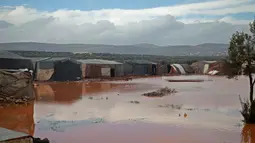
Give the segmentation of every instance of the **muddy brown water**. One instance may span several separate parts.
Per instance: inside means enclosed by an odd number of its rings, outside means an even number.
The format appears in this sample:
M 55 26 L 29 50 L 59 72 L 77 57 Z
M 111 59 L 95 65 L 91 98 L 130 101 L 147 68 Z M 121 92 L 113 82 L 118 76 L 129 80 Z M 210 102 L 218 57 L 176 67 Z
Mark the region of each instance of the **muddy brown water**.
M 192 143 L 196 142 L 219 143 L 238 143 L 255 142 L 255 126 L 251 125 L 243 125 L 241 121 L 242 119 L 239 112 L 240 106 L 238 95 L 245 97 L 248 95 L 248 79 L 240 76 L 239 80 L 229 80 L 223 77 L 193 76 L 177 76 L 179 78 L 171 77 L 171 79 L 202 79 L 206 81 L 197 83 L 191 82 L 168 82 L 169 77 L 138 79 L 130 81 L 121 81 L 82 83 L 83 82 L 71 83 L 43 83 L 35 88 L 36 98 L 35 102 L 27 105 L 17 106 L 12 106 L 0 108 L 0 126 L 10 129 L 27 133 L 39 137 L 47 137 L 51 142 L 68 143 L 72 142 L 81 143 L 87 142 L 94 143 L 127 143 L 131 142 L 162 143 Z M 165 86 L 176 89 L 177 93 L 173 95 L 165 96 L 161 98 L 148 98 L 140 95 L 143 93 L 156 90 Z

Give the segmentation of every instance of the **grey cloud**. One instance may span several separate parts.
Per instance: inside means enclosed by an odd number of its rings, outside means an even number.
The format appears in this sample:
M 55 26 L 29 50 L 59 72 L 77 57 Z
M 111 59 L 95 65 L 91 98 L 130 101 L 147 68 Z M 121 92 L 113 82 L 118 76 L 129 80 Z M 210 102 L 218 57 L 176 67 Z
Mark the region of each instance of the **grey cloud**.
M 10 42 L 25 41 L 42 42 L 65 43 L 71 43 L 116 44 L 127 44 L 148 43 L 160 45 L 179 45 L 209 43 L 227 43 L 232 33 L 238 30 L 248 31 L 248 25 L 237 25 L 221 22 L 213 22 L 201 23 L 185 24 L 176 20 L 173 16 L 167 15 L 148 20 L 144 20 L 139 22 L 120 25 L 116 25 L 107 20 L 99 21 L 95 24 L 89 23 L 84 23 L 80 25 L 61 23 L 58 19 L 50 17 L 51 18 L 43 18 L 28 22 L 19 26 L 8 27 L 1 30 L 0 42 Z

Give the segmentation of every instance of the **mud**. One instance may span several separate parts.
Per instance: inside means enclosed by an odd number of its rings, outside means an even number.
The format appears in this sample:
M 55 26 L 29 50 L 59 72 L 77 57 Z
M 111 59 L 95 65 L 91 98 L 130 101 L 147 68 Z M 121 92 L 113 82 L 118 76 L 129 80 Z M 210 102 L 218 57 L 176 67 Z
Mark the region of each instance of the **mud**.
M 162 78 L 154 78 L 134 79 L 131 81 L 96 82 L 86 83 L 81 82 L 77 83 L 41 83 L 35 88 L 37 101 L 33 104 L 25 106 L 0 108 L 0 126 L 11 129 L 28 133 L 37 137 L 43 138 L 47 137 L 51 142 L 60 143 L 65 143 L 74 142 L 78 143 L 91 142 L 96 143 L 109 142 L 116 143 L 120 142 L 124 143 L 137 142 L 155 143 L 159 142 L 164 143 L 180 143 L 184 142 L 188 143 L 199 142 L 213 143 L 224 142 L 238 143 L 243 142 L 254 142 L 255 138 L 255 126 L 249 125 L 243 125 L 240 110 L 240 104 L 238 96 L 247 97 L 248 93 L 248 80 L 244 77 L 239 78 L 239 80 L 229 80 L 223 77 L 197 76 L 185 76 L 184 79 L 204 79 L 205 81 L 201 83 L 179 82 L 169 82 Z M 161 87 L 167 87 L 179 91 L 173 96 L 163 96 L 159 98 L 149 98 L 140 95 L 149 91 L 156 91 Z M 183 78 L 178 75 L 178 79 Z
M 167 87 L 163 88 L 162 88 L 155 91 L 142 94 L 142 96 L 153 97 L 161 97 L 172 94 L 176 93 L 178 92 L 174 89 L 171 89 Z

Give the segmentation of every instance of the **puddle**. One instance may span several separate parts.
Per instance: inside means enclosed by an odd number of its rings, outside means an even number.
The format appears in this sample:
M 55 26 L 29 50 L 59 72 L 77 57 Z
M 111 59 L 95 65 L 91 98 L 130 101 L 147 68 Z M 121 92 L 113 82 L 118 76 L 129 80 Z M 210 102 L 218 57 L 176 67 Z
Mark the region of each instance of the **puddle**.
M 242 141 L 252 140 L 255 135 L 255 126 L 243 126 L 241 121 L 242 119 L 239 112 L 240 106 L 238 95 L 245 97 L 248 95 L 248 82 L 246 78 L 242 77 L 237 80 L 229 80 L 223 77 L 214 77 L 198 76 L 199 78 L 209 80 L 202 83 L 191 83 L 187 82 L 183 83 L 178 82 L 172 83 L 160 78 L 137 79 L 130 81 L 104 82 L 98 82 L 84 83 L 80 82 L 60 83 L 43 83 L 36 87 L 36 102 L 25 106 L 0 108 L 0 126 L 6 128 L 31 134 L 42 138 L 47 137 L 53 142 L 60 143 L 78 142 L 76 143 L 90 142 L 98 143 L 105 142 L 137 142 L 158 143 L 171 142 L 176 143 L 185 142 L 189 143 L 194 142 L 231 142 L 233 143 Z M 175 96 L 165 96 L 157 98 L 148 98 L 140 95 L 165 87 L 178 90 Z M 184 76 L 188 79 L 195 78 L 193 75 L 192 77 Z

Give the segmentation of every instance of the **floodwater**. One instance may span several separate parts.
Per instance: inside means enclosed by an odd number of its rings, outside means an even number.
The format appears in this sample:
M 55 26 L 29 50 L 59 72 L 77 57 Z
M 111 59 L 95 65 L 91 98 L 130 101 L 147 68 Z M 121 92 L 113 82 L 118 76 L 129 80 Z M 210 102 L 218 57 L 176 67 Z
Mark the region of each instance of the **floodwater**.
M 203 79 L 205 82 L 169 82 L 165 80 L 171 77 L 137 79 L 131 81 L 99 82 L 84 83 L 80 82 L 60 83 L 46 83 L 40 84 L 35 88 L 36 98 L 36 102 L 26 105 L 0 108 L 0 126 L 10 129 L 27 133 L 42 138 L 47 137 L 51 142 L 58 143 L 68 143 L 72 142 L 79 143 L 121 143 L 139 142 L 154 143 L 204 143 L 255 143 L 255 126 L 242 124 L 242 118 L 239 112 L 240 106 L 238 94 L 244 97 L 248 96 L 248 81 L 246 77 L 240 77 L 239 80 L 230 80 L 223 77 L 197 76 L 177 76 L 170 79 Z M 163 97 L 151 98 L 141 96 L 142 93 L 153 91 L 165 86 L 176 89 L 177 93 Z

